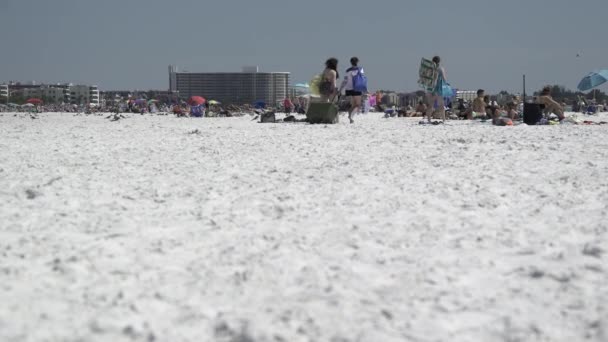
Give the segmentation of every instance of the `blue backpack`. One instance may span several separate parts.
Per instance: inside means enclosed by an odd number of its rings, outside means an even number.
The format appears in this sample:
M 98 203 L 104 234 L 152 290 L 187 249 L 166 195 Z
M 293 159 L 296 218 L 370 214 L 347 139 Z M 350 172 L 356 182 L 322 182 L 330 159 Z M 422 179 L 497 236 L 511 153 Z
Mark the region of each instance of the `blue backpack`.
M 357 74 L 353 76 L 353 90 L 357 92 L 366 93 L 367 93 L 367 77 L 363 74 L 363 70 L 362 68 L 358 68 L 358 70 Z

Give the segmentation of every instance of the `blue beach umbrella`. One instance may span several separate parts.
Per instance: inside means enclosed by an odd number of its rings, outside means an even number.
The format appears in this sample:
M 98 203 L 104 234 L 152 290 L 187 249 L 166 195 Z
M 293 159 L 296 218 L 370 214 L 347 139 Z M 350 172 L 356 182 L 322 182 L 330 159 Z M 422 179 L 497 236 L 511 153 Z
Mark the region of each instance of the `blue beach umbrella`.
M 581 91 L 587 91 L 599 86 L 608 81 L 608 70 L 601 70 L 599 71 L 591 72 L 580 81 L 578 88 Z
M 257 109 L 263 109 L 267 106 L 266 105 L 265 101 L 261 100 L 258 100 L 254 102 L 254 107 Z

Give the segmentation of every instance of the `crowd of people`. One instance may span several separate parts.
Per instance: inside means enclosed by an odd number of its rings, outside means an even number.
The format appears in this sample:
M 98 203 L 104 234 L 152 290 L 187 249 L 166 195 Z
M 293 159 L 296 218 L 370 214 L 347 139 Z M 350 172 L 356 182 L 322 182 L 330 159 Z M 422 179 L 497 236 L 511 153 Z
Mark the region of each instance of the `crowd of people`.
M 473 120 L 477 119 L 490 120 L 497 125 L 512 125 L 514 121 L 523 119 L 524 102 L 528 101 L 539 105 L 544 115 L 549 118 L 554 118 L 560 122 L 565 119 L 566 104 L 555 101 L 551 95 L 551 87 L 547 86 L 543 88 L 539 95 L 528 99 L 522 99 L 516 95 L 512 95 L 500 104 L 482 89 L 477 90 L 477 97 L 471 101 L 456 98 L 456 103 L 451 100 L 455 97 L 447 80 L 446 72 L 441 63 L 441 59 L 438 55 L 432 58 L 436 72 L 432 87 L 426 89 L 424 100 L 418 102 L 415 107 L 410 106 L 386 108 L 382 105 L 382 95 L 379 91 L 375 94 L 363 93 L 355 89 L 353 79 L 359 74 L 364 74 L 363 68 L 359 67 L 359 59 L 355 57 L 350 58 L 351 65 L 345 72 L 344 80 L 339 88 L 337 84 L 339 78 L 338 65 L 338 59 L 331 57 L 325 63 L 325 68 L 322 73 L 319 88 L 321 101 L 330 102 L 344 94 L 349 100 L 348 116 L 350 123 L 354 122 L 353 116 L 357 111 L 362 112 L 365 107 L 362 103 L 362 98 L 374 97 L 375 109 L 386 113 L 386 116 L 423 117 L 428 122 L 435 118 L 445 121 L 447 118 L 452 119 Z M 575 99 L 570 110 L 584 113 L 593 114 L 606 109 L 606 103 L 600 104 L 593 102 L 586 103 L 581 97 Z
M 367 92 L 367 79 L 363 68 L 359 66 L 359 59 L 355 57 L 350 58 L 350 66 L 345 70 L 342 82 L 338 87 L 339 74 L 337 58 L 328 58 L 318 84 L 319 102 L 332 102 L 337 99 L 341 110 L 348 111 L 349 122 L 354 124 L 354 115 L 371 110 L 383 112 L 388 116 L 420 117 L 427 122 L 437 119 L 444 121 L 448 119 L 475 120 L 490 120 L 497 125 L 509 125 L 523 117 L 524 101 L 538 104 L 546 117 L 553 117 L 560 122 L 565 119 L 566 103 L 560 103 L 551 97 L 551 86 L 544 87 L 538 96 L 528 99 L 523 99 L 515 95 L 502 99 L 501 104 L 482 89 L 478 89 L 476 98 L 470 101 L 455 97 L 447 80 L 446 72 L 438 55 L 432 58 L 435 72 L 432 86 L 426 86 L 424 100 L 419 101 L 415 107 L 410 106 L 386 108 L 382 105 L 382 92 L 371 93 Z M 218 103 L 204 103 L 192 105 L 185 101 L 175 104 L 161 103 L 155 100 L 135 100 L 113 101 L 106 105 L 90 106 L 71 104 L 28 104 L 21 106 L 10 104 L 0 104 L 0 112 L 40 112 L 95 113 L 159 113 L 163 114 L 172 113 L 179 117 L 188 116 L 232 116 L 236 113 L 259 113 L 264 110 L 281 111 L 287 114 L 305 114 L 311 100 L 311 96 L 297 96 L 293 98 L 286 97 L 283 101 L 267 108 L 260 108 L 256 105 L 235 106 L 235 105 L 222 106 Z M 608 108 L 606 103 L 596 103 L 579 97 L 572 100 L 570 111 L 593 114 Z

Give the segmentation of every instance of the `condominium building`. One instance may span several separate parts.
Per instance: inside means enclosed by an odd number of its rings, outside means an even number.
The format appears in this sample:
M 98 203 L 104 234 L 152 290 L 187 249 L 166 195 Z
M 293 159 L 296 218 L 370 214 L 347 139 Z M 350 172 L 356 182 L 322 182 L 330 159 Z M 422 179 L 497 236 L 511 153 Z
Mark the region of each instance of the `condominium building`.
M 83 104 L 100 105 L 100 96 L 98 88 L 96 85 L 89 86 L 85 85 L 75 85 L 69 84 L 64 87 L 64 97 L 66 102 L 76 104 Z
M 8 96 L 9 89 L 7 84 L 0 84 L 0 98 L 6 99 Z
M 215 100 L 227 104 L 250 104 L 256 101 L 263 101 L 272 106 L 289 95 L 289 72 L 259 72 L 258 67 L 245 67 L 242 72 L 220 72 L 204 73 L 178 72 L 176 67 L 169 66 L 169 83 L 171 92 L 178 93 L 180 98 L 188 98 L 192 96 L 202 96 L 210 100 Z
M 65 103 L 93 105 L 100 105 L 100 97 L 97 85 L 75 85 L 70 83 L 64 84 L 38 84 L 32 82 L 30 83 L 12 83 L 0 86 L 0 97 L 7 95 L 10 89 L 11 97 L 22 97 L 26 99 L 33 98 L 39 98 L 47 102 L 56 103 Z
M 60 103 L 64 102 L 64 89 L 55 86 L 49 85 L 42 85 L 37 87 L 25 88 L 22 89 L 17 93 L 27 99 L 30 98 L 38 98 L 42 99 L 46 102 L 56 103 Z

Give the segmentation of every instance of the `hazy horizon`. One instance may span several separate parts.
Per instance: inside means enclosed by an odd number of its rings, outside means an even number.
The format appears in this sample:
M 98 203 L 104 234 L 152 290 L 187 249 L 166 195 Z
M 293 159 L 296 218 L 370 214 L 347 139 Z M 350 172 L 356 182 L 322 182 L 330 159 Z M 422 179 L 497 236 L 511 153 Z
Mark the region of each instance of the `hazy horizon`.
M 340 71 L 346 69 L 350 56 L 357 55 L 368 76 L 371 89 L 389 89 L 397 91 L 417 91 L 417 74 L 420 58 L 441 55 L 450 82 L 454 88 L 472 90 L 483 88 L 493 93 L 503 90 L 521 92 L 523 74 L 527 75 L 528 91 L 534 91 L 546 84 L 559 84 L 573 90 L 583 76 L 594 69 L 608 68 L 608 46 L 604 43 L 608 1 L 584 0 L 576 4 L 564 0 L 527 2 L 522 0 L 486 2 L 479 0 L 433 3 L 410 3 L 394 0 L 373 2 L 351 0 L 348 6 L 338 3 L 311 0 L 306 3 L 286 3 L 278 0 L 203 2 L 192 0 L 161 1 L 157 0 L 123 2 L 116 0 L 107 0 L 102 2 L 63 0 L 45 2 L 30 0 L 0 0 L 0 30 L 7 33 L 3 40 L 6 47 L 0 66 L 0 82 L 14 81 L 65 82 L 96 84 L 103 90 L 168 89 L 168 64 L 193 72 L 239 72 L 244 65 L 258 65 L 261 71 L 289 71 L 293 83 L 307 82 L 322 69 L 325 59 L 336 56 L 340 61 Z

